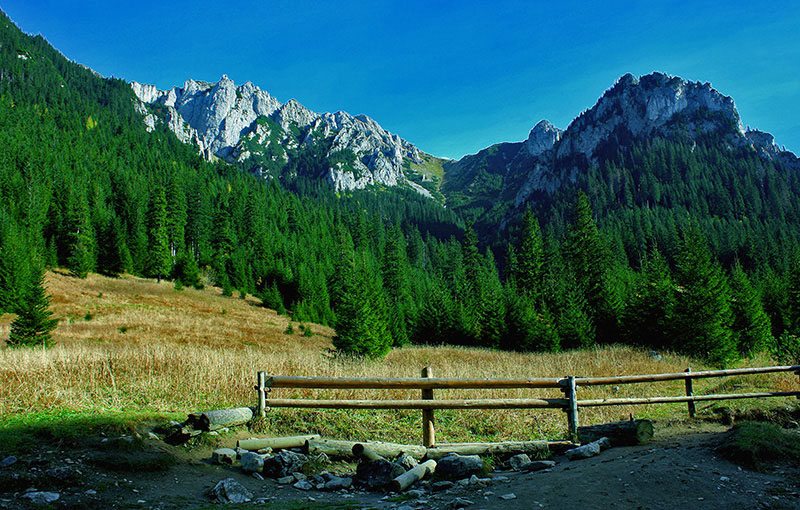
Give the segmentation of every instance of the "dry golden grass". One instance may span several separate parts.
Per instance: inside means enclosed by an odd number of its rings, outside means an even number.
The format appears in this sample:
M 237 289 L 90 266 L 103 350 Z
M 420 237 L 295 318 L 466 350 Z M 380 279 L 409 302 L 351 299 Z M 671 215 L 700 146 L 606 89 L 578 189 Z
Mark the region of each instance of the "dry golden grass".
M 62 319 L 53 335 L 57 344 L 49 350 L 0 348 L 0 417 L 66 410 L 93 414 L 129 412 L 174 413 L 255 404 L 255 374 L 261 370 L 278 375 L 418 377 L 422 366 L 432 366 L 435 377 L 505 378 L 611 375 L 672 372 L 705 367 L 684 357 L 668 354 L 658 362 L 639 349 L 616 346 L 557 354 L 522 354 L 452 347 L 410 347 L 392 351 L 384 360 L 346 360 L 331 355 L 331 328 L 311 324 L 315 337 L 284 334 L 289 318 L 260 307 L 254 298 L 222 297 L 218 289 L 175 291 L 169 283 L 129 277 L 114 279 L 91 275 L 85 281 L 52 272 L 46 276 L 55 314 Z M 420 442 L 420 411 L 341 411 L 273 410 L 259 428 L 272 434 L 316 432 L 335 437 Z M 485 439 L 519 439 L 564 436 L 566 425 L 564 414 L 557 410 L 497 410 L 489 411 L 436 411 L 439 442 Z M 634 415 L 671 421 L 685 416 L 685 405 L 638 407 L 608 407 L 581 410 L 581 423 L 609 421 Z M 797 388 L 796 377 L 784 374 L 695 382 L 695 393 L 757 388 L 789 390 Z M 683 381 L 666 383 L 578 389 L 580 398 L 614 397 L 682 394 Z M 274 390 L 274 396 L 329 398 L 418 398 L 418 391 Z M 558 390 L 436 390 L 436 398 L 490 397 L 494 398 L 559 397 Z M 11 316 L 0 317 L 0 338 L 7 338 Z M 742 366 L 769 364 L 769 359 L 742 361 Z

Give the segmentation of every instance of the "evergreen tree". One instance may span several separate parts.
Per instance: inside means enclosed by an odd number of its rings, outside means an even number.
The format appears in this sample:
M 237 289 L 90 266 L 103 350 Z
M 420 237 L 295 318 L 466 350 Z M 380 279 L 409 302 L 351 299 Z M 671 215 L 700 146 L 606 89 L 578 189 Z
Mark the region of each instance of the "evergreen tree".
M 154 189 L 152 194 L 148 212 L 147 249 L 147 276 L 156 277 L 160 283 L 161 278 L 171 274 L 171 258 L 167 231 L 166 198 L 164 188 L 159 186 Z
M 51 331 L 57 327 L 58 320 L 51 317 L 53 312 L 49 309 L 50 298 L 46 293 L 44 285 L 44 276 L 41 272 L 38 277 L 30 283 L 16 311 L 17 316 L 11 324 L 11 329 L 7 344 L 14 347 L 23 346 L 29 347 L 38 346 L 48 347 L 52 345 Z
M 786 310 L 785 315 L 786 325 L 789 333 L 796 336 L 800 336 L 800 250 L 794 256 L 785 279 L 786 281 Z
M 732 328 L 738 350 L 741 355 L 751 355 L 763 351 L 771 346 L 772 338 L 769 320 L 764 310 L 761 300 L 738 261 L 734 267 L 731 279 L 731 309 L 733 317 L 733 323 Z
M 386 294 L 390 311 L 390 329 L 394 346 L 400 346 L 409 342 L 409 336 L 407 325 L 407 314 L 411 309 L 408 278 L 409 266 L 402 232 L 398 226 L 394 226 L 390 229 L 385 246 L 382 266 L 383 284 Z
M 508 326 L 502 347 L 509 350 L 551 352 L 558 352 L 560 348 L 560 339 L 554 322 L 549 312 L 545 309 L 538 310 L 533 298 L 526 294 L 518 294 L 512 290 L 507 292 Z
M 340 353 L 375 358 L 385 356 L 393 342 L 388 328 L 389 315 L 380 282 L 373 268 L 369 267 L 365 254 L 357 256 L 356 264 L 348 280 L 343 282 L 344 296 L 336 311 L 337 317 L 335 325 L 336 335 L 333 339 L 334 346 Z
M 615 339 L 617 332 L 616 328 L 617 318 L 610 313 L 610 308 L 605 301 L 604 282 L 608 265 L 608 255 L 596 225 L 587 196 L 581 190 L 577 196 L 566 247 L 566 257 L 578 288 L 578 292 L 582 293 L 586 304 L 584 311 L 597 329 L 596 333 L 601 341 L 611 341 Z
M 543 274 L 544 255 L 543 242 L 538 222 L 529 206 L 522 217 L 522 235 L 517 258 L 515 282 L 520 290 L 533 297 L 535 302 L 539 302 L 542 298 Z
M 673 323 L 674 327 L 675 349 L 691 355 L 706 358 L 712 363 L 723 366 L 737 357 L 736 345 L 731 331 L 732 319 L 730 307 L 730 291 L 720 266 L 714 261 L 706 244 L 696 229 L 691 228 L 684 233 L 677 261 L 676 282 L 679 286 Z
M 667 349 L 673 346 L 671 321 L 675 314 L 676 287 L 666 260 L 657 250 L 653 250 L 642 266 L 642 272 L 637 283 L 632 290 L 623 320 L 623 327 L 627 342 L 634 345 L 640 345 L 655 349 Z
M 86 278 L 89 272 L 93 270 L 95 265 L 95 241 L 94 234 L 90 219 L 89 207 L 84 195 L 74 198 L 68 221 L 69 229 L 67 236 L 69 251 L 67 266 L 71 271 L 72 275 L 81 278 Z

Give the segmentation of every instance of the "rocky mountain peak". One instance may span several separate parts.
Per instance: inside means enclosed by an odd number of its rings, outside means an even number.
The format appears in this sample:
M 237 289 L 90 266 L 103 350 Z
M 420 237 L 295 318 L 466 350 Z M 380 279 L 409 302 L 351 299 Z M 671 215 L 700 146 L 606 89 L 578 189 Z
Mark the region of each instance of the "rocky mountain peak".
M 548 120 L 542 120 L 532 128 L 527 139 L 524 143 L 529 155 L 535 157 L 552 148 L 561 137 L 563 131 L 555 127 Z
M 592 108 L 581 115 L 567 128 L 558 150 L 558 157 L 566 157 L 571 154 L 583 154 L 591 161 L 595 161 L 595 150 L 601 142 L 608 140 L 613 133 L 630 137 L 650 136 L 656 134 L 667 135 L 679 117 L 684 121 L 679 128 L 693 137 L 712 132 L 731 131 L 731 125 L 736 133 L 729 133 L 738 136 L 745 134 L 738 112 L 732 99 L 714 90 L 709 83 L 690 82 L 680 78 L 657 72 L 637 78 L 630 74 L 623 75 L 598 101 Z
M 183 141 L 196 143 L 206 158 L 219 157 L 232 162 L 246 163 L 247 159 L 262 152 L 269 152 L 269 161 L 277 162 L 275 149 L 266 147 L 271 143 L 280 143 L 283 148 L 281 160 L 288 161 L 286 150 L 295 148 L 300 144 L 311 144 L 321 139 L 333 138 L 328 155 L 339 152 L 355 156 L 348 164 L 338 163 L 329 170 L 328 181 L 337 190 L 363 188 L 370 185 L 379 184 L 391 186 L 404 185 L 429 196 L 428 191 L 408 179 L 405 174 L 410 164 L 422 164 L 422 153 L 414 146 L 394 134 L 388 132 L 366 115 L 353 116 L 344 112 L 317 114 L 293 99 L 283 104 L 249 81 L 237 87 L 226 74 L 217 83 L 211 83 L 189 79 L 181 86 L 163 92 L 151 85 L 131 83 L 132 89 L 141 102 L 140 109 L 145 115 L 145 124 L 152 130 L 157 122 L 163 122 Z M 147 104 L 161 105 L 166 111 L 160 119 L 146 108 Z M 280 134 L 256 121 L 268 117 L 280 127 Z

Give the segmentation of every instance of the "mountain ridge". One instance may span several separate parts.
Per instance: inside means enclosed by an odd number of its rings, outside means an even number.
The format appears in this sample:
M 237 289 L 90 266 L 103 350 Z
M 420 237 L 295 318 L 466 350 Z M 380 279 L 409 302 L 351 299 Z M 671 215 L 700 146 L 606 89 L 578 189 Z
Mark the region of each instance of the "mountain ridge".
M 159 120 L 157 115 L 146 108 L 147 104 L 165 107 L 162 120 L 184 143 L 194 142 L 207 160 L 217 157 L 233 162 L 245 164 L 258 151 L 268 153 L 271 161 L 288 163 L 286 149 L 295 149 L 302 145 L 308 146 L 331 137 L 326 156 L 344 152 L 346 159 L 328 167 L 325 177 L 335 191 L 362 189 L 370 185 L 407 186 L 424 195 L 432 197 L 428 190 L 406 177 L 411 164 L 422 165 L 424 154 L 412 144 L 385 130 L 366 114 L 354 116 L 344 111 L 319 114 L 308 109 L 293 98 L 283 104 L 249 81 L 237 86 L 224 74 L 217 83 L 187 80 L 183 86 L 162 91 L 151 85 L 131 82 L 132 89 L 141 102 L 140 109 L 149 130 L 153 130 Z M 282 149 L 269 148 L 270 143 L 280 144 Z M 251 172 L 264 170 L 251 167 Z M 267 117 L 274 123 L 264 122 Z
M 225 75 L 216 83 L 188 80 L 182 85 L 162 92 L 154 86 L 131 82 L 148 130 L 154 129 L 160 118 L 146 105 L 160 105 L 165 108 L 160 120 L 185 143 L 195 143 L 206 160 L 219 157 L 265 177 L 279 175 L 290 159 L 287 152 L 322 143 L 327 159 L 321 177 L 337 192 L 378 186 L 410 188 L 430 199 L 442 192 L 445 203 L 457 206 L 470 201 L 501 200 L 511 202 L 516 209 L 540 193 L 551 194 L 566 182 L 575 182 L 578 173 L 590 165 L 598 165 L 612 152 L 635 141 L 657 137 L 683 137 L 694 141 L 719 133 L 730 147 L 748 147 L 781 166 L 800 169 L 800 160 L 790 152 L 780 149 L 770 133 L 745 128 L 732 98 L 717 91 L 708 83 L 693 82 L 657 71 L 637 78 L 628 73 L 620 77 L 591 107 L 580 114 L 563 130 L 542 119 L 533 127 L 523 142 L 501 142 L 454 161 L 427 154 L 397 135 L 384 130 L 376 121 L 363 114 L 354 116 L 346 112 L 316 114 L 292 98 L 284 104 L 250 82 L 237 86 Z M 501 158 L 488 156 L 499 151 Z M 263 121 L 267 116 L 274 124 Z

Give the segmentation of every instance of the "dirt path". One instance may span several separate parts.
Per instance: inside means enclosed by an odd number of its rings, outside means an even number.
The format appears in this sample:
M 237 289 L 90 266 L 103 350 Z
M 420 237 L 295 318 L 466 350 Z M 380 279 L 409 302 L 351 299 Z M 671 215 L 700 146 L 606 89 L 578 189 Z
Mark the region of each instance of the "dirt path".
M 208 460 L 210 449 L 188 449 L 169 447 L 156 441 L 146 442 L 146 450 L 129 452 L 103 449 L 99 440 L 91 440 L 83 446 L 44 449 L 22 457 L 14 465 L 0 469 L 0 508 L 19 509 L 35 507 L 21 496 L 30 488 L 57 492 L 61 495 L 51 508 L 110 508 L 147 509 L 198 508 L 212 505 L 205 493 L 221 479 L 232 477 L 244 485 L 269 508 L 309 508 L 450 509 L 458 497 L 471 501 L 469 509 L 564 508 L 719 509 L 800 508 L 800 465 L 778 468 L 770 473 L 754 473 L 719 457 L 716 453 L 725 429 L 713 430 L 659 439 L 643 446 L 610 449 L 591 459 L 570 462 L 563 457 L 556 457 L 557 465 L 550 471 L 531 473 L 496 472 L 492 483 L 484 487 L 472 485 L 432 493 L 429 484 L 422 484 L 422 490 L 398 496 L 356 491 L 337 492 L 303 491 L 268 480 L 258 480 L 234 467 L 212 465 Z M 52 470 L 56 468 L 67 468 L 71 475 L 63 480 L 55 479 Z M 160 463 L 164 458 L 175 464 L 165 466 Z

